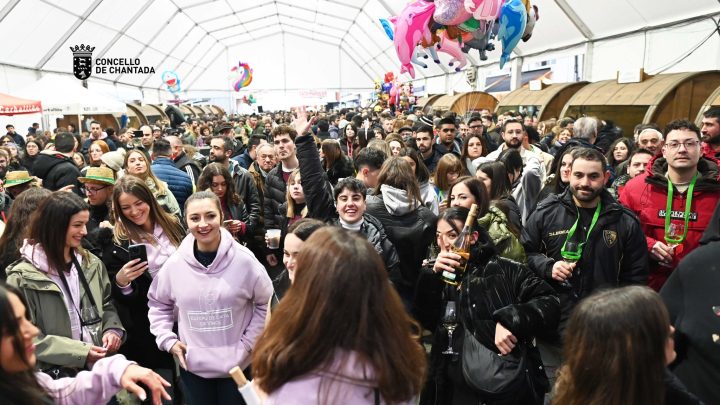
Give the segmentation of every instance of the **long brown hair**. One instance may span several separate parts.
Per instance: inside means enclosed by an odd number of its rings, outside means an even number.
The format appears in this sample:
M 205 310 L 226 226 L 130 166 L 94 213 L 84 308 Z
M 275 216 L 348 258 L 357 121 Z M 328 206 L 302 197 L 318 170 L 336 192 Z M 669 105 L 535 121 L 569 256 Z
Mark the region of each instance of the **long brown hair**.
M 477 135 L 471 134 L 464 138 L 463 145 L 461 155 L 461 161 L 465 164 L 466 159 L 471 159 L 468 154 L 469 144 L 472 139 L 476 138 L 480 141 L 482 150 L 480 156 L 486 156 L 489 152 L 487 142 L 483 135 Z
M 286 195 L 287 207 L 286 218 L 293 218 L 297 215 L 296 211 L 297 207 L 297 204 L 291 196 L 291 190 L 290 186 L 295 184 L 297 181 L 297 177 L 300 176 L 300 170 L 301 169 L 297 168 L 293 170 L 288 178 L 286 190 Z M 304 207 L 299 214 L 304 218 L 307 214 L 308 210 L 306 203 Z
M 143 152 L 139 150 L 130 150 L 125 156 L 123 166 L 125 170 L 126 175 L 134 176 L 143 180 L 144 181 L 149 178 L 151 179 L 161 196 L 162 195 L 166 195 L 170 192 L 165 183 L 160 180 L 156 177 L 152 171 L 151 167 L 151 163 Z M 141 174 L 131 174 L 127 171 L 128 169 L 128 163 L 129 159 L 133 154 L 137 154 L 142 157 L 146 164 L 146 172 Z
M 211 190 L 212 181 L 214 176 L 222 176 L 226 183 L 225 203 L 228 207 L 233 204 L 238 204 L 241 202 L 241 198 L 238 194 L 235 188 L 235 183 L 231 176 L 229 170 L 219 163 L 212 163 L 204 168 L 198 180 L 198 190 Z
M 552 405 L 587 405 L 664 404 L 665 394 L 663 378 L 666 365 L 665 348 L 670 332 L 670 322 L 667 309 L 658 294 L 647 287 L 632 286 L 602 291 L 580 302 L 571 315 L 565 334 L 564 345 L 564 364 L 560 369 Z
M 375 195 L 381 195 L 381 186 L 385 184 L 400 190 L 406 190 L 411 206 L 416 207 L 422 205 L 422 197 L 417 180 L 409 163 L 400 157 L 394 157 L 390 156 L 383 164 L 380 171 L 377 187 L 375 190 Z
M 176 217 L 165 212 L 160 206 L 151 191 L 142 179 L 131 175 L 125 175 L 114 185 L 112 200 L 113 214 L 115 219 L 114 232 L 114 241 L 119 244 L 126 240 L 138 242 L 145 240 L 154 245 L 157 242 L 152 232 L 148 234 L 139 226 L 129 219 L 123 214 L 119 198 L 124 193 L 131 194 L 140 200 L 148 204 L 150 208 L 149 219 L 155 225 L 160 225 L 164 232 L 168 237 L 174 246 L 179 246 L 185 235 L 183 228 Z
M 434 179 L 435 186 L 444 193 L 448 192 L 451 185 L 447 178 L 447 173 L 453 172 L 460 176 L 465 173 L 465 168 L 461 160 L 456 155 L 449 153 L 441 157 L 438 162 Z
M 41 202 L 53 193 L 45 188 L 37 187 L 33 187 L 23 192 L 16 198 L 11 207 L 5 229 L 0 239 L 0 256 L 3 260 L 0 262 L 3 266 L 9 265 L 20 257 L 19 251 L 27 232 L 27 224 Z M 0 278 L 5 279 L 4 274 Z M 0 270 L 4 271 L 4 267 Z
M 336 140 L 332 139 L 327 139 L 322 141 L 321 146 L 322 151 L 324 156 L 323 167 L 325 170 L 329 170 L 335 163 L 337 161 L 341 159 L 343 154 L 339 144 Z
M 24 341 L 9 296 L 11 294 L 15 295 L 27 309 L 27 305 L 21 292 L 14 287 L 0 283 L 0 339 L 8 336 L 12 337 L 12 348 L 27 367 L 27 371 L 12 373 L 7 372 L 0 365 L 0 396 L 6 404 L 45 404 L 49 398 L 48 393 L 37 382 L 32 365 L 27 357 Z M 30 318 L 28 313 L 26 317 Z
M 58 273 L 66 269 L 65 250 L 67 246 L 66 236 L 72 216 L 83 211 L 89 211 L 89 204 L 76 194 L 62 191 L 57 191 L 41 201 L 30 222 L 28 237 L 33 245 L 38 244 L 42 247 L 46 255 L 48 264 L 48 272 L 54 271 Z M 82 252 L 82 247 L 77 249 Z
M 324 227 L 316 231 L 306 240 L 298 257 L 294 284 L 277 307 L 263 335 L 259 338 L 253 354 L 253 371 L 262 391 L 272 393 L 291 380 L 320 369 L 331 373 L 335 371 L 330 368 L 338 349 L 353 352 L 358 355 L 359 360 L 372 367 L 380 394 L 384 400 L 392 403 L 408 401 L 418 394 L 424 381 L 426 366 L 426 352 L 410 332 L 417 329 L 417 323 L 408 316 L 398 295 L 390 283 L 382 260 L 373 247 L 364 239 L 338 228 Z M 319 403 L 336 403 L 326 395 Z M 330 386 L 322 390 L 330 393 Z

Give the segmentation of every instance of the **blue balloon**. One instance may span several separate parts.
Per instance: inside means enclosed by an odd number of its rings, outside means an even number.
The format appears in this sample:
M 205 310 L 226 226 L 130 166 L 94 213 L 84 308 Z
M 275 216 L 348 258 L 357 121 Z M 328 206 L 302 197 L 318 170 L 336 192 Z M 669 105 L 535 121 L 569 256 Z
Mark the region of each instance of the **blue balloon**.
M 381 19 L 383 18 L 379 19 L 379 20 L 387 36 L 388 36 L 391 41 L 394 40 L 394 33 L 393 28 L 391 24 L 387 19 Z
M 500 60 L 500 69 L 509 60 L 512 51 L 520 40 L 525 30 L 527 22 L 527 12 L 525 7 L 521 0 L 508 0 L 502 5 L 499 17 L 500 24 L 497 38 L 502 44 L 503 48 Z
M 383 82 L 382 87 L 383 92 L 389 93 L 389 92 L 392 88 L 392 83 L 384 83 Z

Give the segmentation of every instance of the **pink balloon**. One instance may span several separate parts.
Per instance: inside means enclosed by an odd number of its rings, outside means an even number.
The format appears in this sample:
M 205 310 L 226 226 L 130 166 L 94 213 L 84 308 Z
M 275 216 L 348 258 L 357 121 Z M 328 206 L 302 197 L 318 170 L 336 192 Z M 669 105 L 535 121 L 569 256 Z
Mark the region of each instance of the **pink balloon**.
M 463 23 L 473 15 L 464 8 L 464 0 L 435 0 L 435 9 L 433 17 L 435 22 L 444 25 L 457 25 Z
M 433 14 L 435 7 L 434 3 L 421 0 L 418 0 L 407 5 L 402 11 L 399 16 L 389 18 L 395 27 L 394 40 L 393 40 L 397 55 L 401 63 L 401 73 L 409 73 L 413 79 L 415 76 L 414 67 L 412 66 L 411 61 L 417 44 L 424 38 L 427 42 L 432 42 L 431 33 L 428 26 Z
M 502 7 L 503 0 L 465 0 L 465 6 L 467 11 L 472 13 L 472 17 L 479 21 L 495 21 L 499 16 L 501 5 Z
M 459 43 L 455 39 L 448 37 L 447 30 L 443 30 L 440 34 L 440 41 L 438 49 L 439 52 L 442 52 L 451 56 L 450 66 L 454 66 L 455 62 L 460 63 L 455 68 L 456 71 L 460 71 L 467 63 L 466 55 L 462 50 Z

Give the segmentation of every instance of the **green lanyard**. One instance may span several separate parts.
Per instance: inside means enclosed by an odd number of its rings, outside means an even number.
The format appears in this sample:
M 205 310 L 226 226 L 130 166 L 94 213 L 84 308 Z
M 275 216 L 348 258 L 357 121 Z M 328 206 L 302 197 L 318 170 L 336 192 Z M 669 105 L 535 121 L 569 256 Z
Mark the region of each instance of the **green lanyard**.
M 566 259 L 570 260 L 579 261 L 581 257 L 584 246 L 586 244 L 593 229 L 596 224 L 600 214 L 601 208 L 601 201 L 598 201 L 598 204 L 594 213 L 590 226 L 586 235 L 585 241 L 579 244 L 577 251 L 569 251 L 565 249 L 567 242 L 572 239 L 573 236 L 576 231 L 580 217 L 579 209 L 578 212 L 578 216 L 575 222 L 567 234 L 566 239 L 561 249 L 561 256 Z
M 699 174 L 696 173 L 689 185 L 687 192 L 686 204 L 684 214 L 684 229 L 682 237 L 678 238 L 675 238 L 668 235 L 671 221 L 671 217 L 673 196 L 673 185 L 670 179 L 667 179 L 668 185 L 668 193 L 665 216 L 665 241 L 669 244 L 681 244 L 685 241 L 688 230 L 689 215 L 691 208 L 694 187 Z

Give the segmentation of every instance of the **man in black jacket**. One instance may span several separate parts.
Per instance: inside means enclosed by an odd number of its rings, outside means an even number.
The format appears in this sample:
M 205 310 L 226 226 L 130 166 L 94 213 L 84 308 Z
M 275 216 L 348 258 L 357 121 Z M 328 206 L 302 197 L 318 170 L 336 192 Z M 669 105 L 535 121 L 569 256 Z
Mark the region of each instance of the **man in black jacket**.
M 564 193 L 547 197 L 530 216 L 522 232 L 522 243 L 528 258 L 528 266 L 556 289 L 560 295 L 562 310 L 559 330 L 549 332 L 538 342 L 549 379 L 554 379 L 554 372 L 560 361 L 560 336 L 572 310 L 578 302 L 600 288 L 633 284 L 646 285 L 648 277 L 648 264 L 646 242 L 637 217 L 631 211 L 617 203 L 604 187 L 609 177 L 604 156 L 597 149 L 582 148 L 575 152 L 568 189 Z
M 56 191 L 68 186 L 72 186 L 72 191 L 82 197 L 81 184 L 78 180 L 81 174 L 79 168 L 72 162 L 72 157 L 75 147 L 75 137 L 70 133 L 65 132 L 57 135 L 55 139 L 55 151 L 42 151 L 37 158 L 33 166 L 33 171 L 35 175 L 43 179 L 43 187 L 52 191 Z
M 296 137 L 296 153 L 300 166 L 300 173 L 308 211 L 308 217 L 315 218 L 334 225 L 338 225 L 347 230 L 361 233 L 373 246 L 382 258 L 389 273 L 395 274 L 399 272 L 399 260 L 394 246 L 389 239 L 381 222 L 374 217 L 366 213 L 366 199 L 367 189 L 361 180 L 351 177 L 344 178 L 337 183 L 333 189 L 320 163 L 319 153 L 311 136 L 306 135 Z
M 285 125 L 280 125 L 274 129 L 272 133 L 275 150 L 277 157 L 280 162 L 269 172 L 266 178 L 266 193 L 264 197 L 264 215 L 266 229 L 279 229 L 282 222 L 282 217 L 279 208 L 286 200 L 286 185 L 289 177 L 293 170 L 299 167 L 299 163 L 296 154 L 296 150 L 294 141 L 298 133 L 293 127 Z M 276 254 L 270 253 L 267 257 L 268 262 L 272 267 L 278 264 L 278 258 Z
M 15 131 L 15 127 L 11 124 L 7 124 L 6 127 L 7 132 L 6 136 L 11 136 L 20 149 L 24 148 L 25 146 L 25 141 L 23 137 Z
M 418 149 L 426 166 L 431 173 L 434 174 L 439 160 L 443 155 L 447 153 L 447 149 L 443 145 L 435 143 L 435 138 L 433 128 L 428 125 L 424 125 L 416 130 L 415 139 Z

